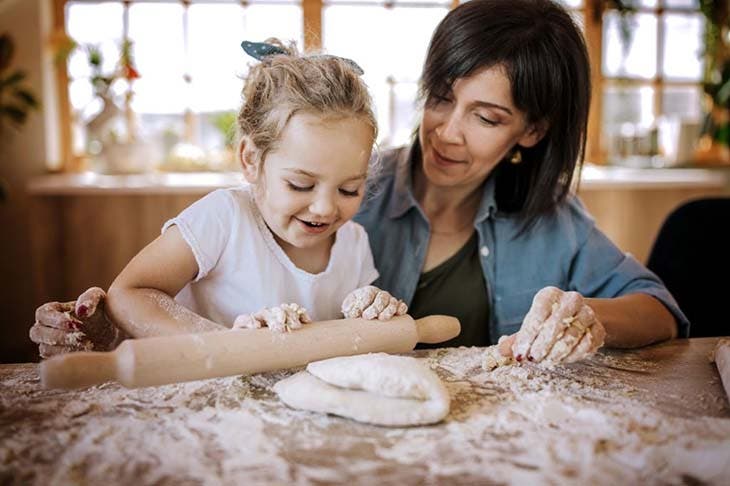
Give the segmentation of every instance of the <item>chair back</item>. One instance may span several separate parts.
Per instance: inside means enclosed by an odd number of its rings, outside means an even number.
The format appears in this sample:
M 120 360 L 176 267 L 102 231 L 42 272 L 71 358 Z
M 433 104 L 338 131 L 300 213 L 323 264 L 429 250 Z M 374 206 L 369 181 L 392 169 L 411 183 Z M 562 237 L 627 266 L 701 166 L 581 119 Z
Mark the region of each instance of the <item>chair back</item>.
M 664 283 L 690 321 L 690 337 L 730 335 L 730 197 L 698 199 L 682 204 L 668 216 L 660 230 L 650 253 L 647 265 Z

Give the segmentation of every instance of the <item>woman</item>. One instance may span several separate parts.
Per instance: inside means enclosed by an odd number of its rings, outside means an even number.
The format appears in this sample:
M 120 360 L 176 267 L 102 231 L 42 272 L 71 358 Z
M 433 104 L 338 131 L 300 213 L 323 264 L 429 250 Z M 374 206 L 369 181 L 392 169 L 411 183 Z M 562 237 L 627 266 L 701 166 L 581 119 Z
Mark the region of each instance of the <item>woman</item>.
M 586 334 L 598 344 L 603 324 L 607 345 L 621 347 L 639 346 L 676 336 L 687 333 L 687 321 L 660 281 L 633 258 L 620 252 L 596 227 L 579 202 L 569 191 L 575 171 L 582 163 L 590 98 L 590 68 L 583 38 L 565 9 L 549 1 L 474 0 L 452 10 L 435 30 L 421 77 L 420 92 L 425 105 L 417 136 L 411 146 L 386 153 L 377 196 L 367 201 L 356 220 L 366 227 L 381 276 L 380 286 L 408 302 L 413 317 L 442 312 L 460 317 L 463 334 L 448 344 L 485 345 L 524 326 L 512 350 L 537 360 L 545 358 L 557 340 L 575 340 L 570 331 L 561 335 L 566 320 L 576 317 L 596 332 Z
M 501 351 L 518 359 L 568 361 L 579 359 L 602 344 L 617 347 L 633 347 L 688 334 L 688 322 L 659 280 L 633 258 L 620 252 L 596 227 L 570 189 L 575 171 L 582 164 L 590 99 L 590 68 L 583 38 L 565 9 L 549 0 L 472 0 L 451 11 L 438 26 L 430 44 L 420 86 L 424 109 L 414 143 L 382 155 L 383 168 L 356 220 L 366 227 L 381 278 L 375 284 L 408 303 L 413 317 L 438 313 L 459 316 L 463 334 L 445 345 L 486 345 L 509 333 L 513 336 L 502 341 Z M 38 308 L 35 342 L 48 327 L 59 328 L 59 311 L 71 310 L 73 304 L 54 303 Z M 79 300 L 82 309 L 96 304 L 93 291 Z

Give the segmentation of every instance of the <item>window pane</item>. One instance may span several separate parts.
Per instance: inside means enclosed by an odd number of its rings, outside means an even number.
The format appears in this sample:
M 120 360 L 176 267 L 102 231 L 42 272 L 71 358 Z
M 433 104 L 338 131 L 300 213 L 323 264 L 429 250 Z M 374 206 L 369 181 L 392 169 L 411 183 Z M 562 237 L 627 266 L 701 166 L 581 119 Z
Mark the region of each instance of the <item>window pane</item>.
M 404 83 L 413 85 L 419 78 L 429 41 L 435 27 L 449 10 L 441 7 L 406 7 L 386 9 L 381 7 L 332 5 L 325 8 L 323 14 L 323 47 L 329 53 L 351 58 L 363 67 L 365 81 L 368 85 L 375 102 L 378 121 L 381 128 L 380 141 L 387 140 L 391 122 L 396 117 L 400 122 L 409 119 L 410 115 L 403 112 L 410 95 L 398 102 L 399 113 L 391 115 L 391 94 L 388 82 L 390 76 L 397 85 Z M 373 25 L 378 26 L 379 35 L 373 35 Z
M 690 87 L 665 87 L 662 93 L 663 113 L 669 116 L 676 115 L 684 118 L 695 119 L 699 119 L 702 115 L 702 89 L 698 86 Z
M 584 3 L 583 0 L 559 0 L 558 4 L 559 3 L 569 8 L 582 8 Z
M 389 117 L 387 126 L 381 127 L 382 131 L 387 129 L 387 134 L 384 134 L 382 142 L 383 146 L 397 146 L 406 144 L 410 139 L 413 132 L 417 124 L 417 110 L 415 110 L 418 86 L 416 82 L 405 82 L 401 83 L 393 83 L 391 88 L 389 104 Z
M 703 48 L 702 39 L 704 28 L 704 17 L 700 14 L 666 14 L 663 19 L 665 31 L 665 43 L 663 51 L 663 74 L 669 79 L 677 79 L 698 81 L 702 78 L 703 68 L 702 52 Z
M 238 4 L 194 4 L 189 7 L 189 49 L 193 97 L 190 101 L 191 107 L 194 111 L 207 111 L 231 109 L 239 103 L 242 80 L 237 77 L 243 72 L 248 59 L 240 47 L 244 31 L 244 9 Z
M 195 4 L 190 6 L 189 15 L 189 47 L 193 90 L 190 102 L 193 111 L 206 112 L 235 109 L 240 103 L 242 79 L 251 63 L 255 61 L 243 52 L 240 46 L 242 40 L 262 41 L 270 37 L 277 37 L 285 43 L 294 40 L 299 50 L 303 49 L 301 8 L 295 5 L 277 4 L 254 5 L 244 8 L 237 4 Z
M 183 7 L 179 4 L 141 4 L 131 4 L 129 11 L 129 35 L 134 44 L 134 55 L 137 67 L 141 77 L 133 83 L 135 95 L 132 101 L 132 107 L 136 113 L 182 113 L 190 101 L 189 88 L 183 78 L 185 71 L 183 23 Z
M 657 18 L 653 15 L 640 13 L 632 15 L 626 15 L 623 20 L 618 13 L 611 11 L 604 14 L 603 39 L 603 72 L 606 77 L 628 77 L 648 79 L 653 78 L 657 71 L 656 61 L 657 57 Z M 621 22 L 628 22 L 629 35 L 628 46 L 624 46 L 621 33 Z
M 651 151 L 651 143 L 649 131 L 654 122 L 653 107 L 654 90 L 650 87 L 630 86 L 632 87 L 608 86 L 604 89 L 603 108 L 603 132 L 609 158 L 614 161 L 634 156 L 647 156 Z
M 67 12 L 66 27 L 68 35 L 78 43 L 81 48 L 74 50 L 68 60 L 68 72 L 71 80 L 77 80 L 70 89 L 71 104 L 74 110 L 82 109 L 93 100 L 93 93 L 90 82 L 91 71 L 86 46 L 92 45 L 97 47 L 101 53 L 103 61 L 101 71 L 103 75 L 110 75 L 115 69 L 119 56 L 119 47 L 121 43 L 123 26 L 122 21 L 123 10 L 121 4 L 114 3 L 89 4 L 69 2 L 67 6 Z
M 699 0 L 664 0 L 664 6 L 671 8 L 682 8 L 699 9 Z

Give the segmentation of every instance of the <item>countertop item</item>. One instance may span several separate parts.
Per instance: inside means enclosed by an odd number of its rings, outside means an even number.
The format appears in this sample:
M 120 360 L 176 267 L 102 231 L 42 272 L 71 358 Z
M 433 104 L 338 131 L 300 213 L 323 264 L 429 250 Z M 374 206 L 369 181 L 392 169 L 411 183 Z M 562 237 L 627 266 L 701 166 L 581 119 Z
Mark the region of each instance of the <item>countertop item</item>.
M 534 365 L 506 366 L 487 373 L 481 366 L 485 348 L 449 348 L 411 353 L 436 370 L 452 397 L 451 412 L 442 423 L 432 426 L 394 429 L 365 425 L 342 418 L 289 409 L 278 400 L 271 386 L 298 370 L 291 370 L 129 390 L 112 383 L 76 391 L 42 390 L 36 364 L 0 365 L 0 474 L 3 484 L 318 484 L 330 483 L 363 484 L 614 484 L 721 483 L 730 477 L 730 408 L 715 365 L 708 359 L 717 341 L 716 337 L 672 341 L 638 350 L 601 352 L 587 361 L 546 371 Z

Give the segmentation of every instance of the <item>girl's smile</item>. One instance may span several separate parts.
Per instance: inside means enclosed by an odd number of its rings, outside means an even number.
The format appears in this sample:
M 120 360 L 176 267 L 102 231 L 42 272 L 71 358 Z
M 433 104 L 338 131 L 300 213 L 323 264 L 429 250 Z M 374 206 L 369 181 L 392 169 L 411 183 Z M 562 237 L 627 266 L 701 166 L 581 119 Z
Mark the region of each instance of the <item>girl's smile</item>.
M 268 153 L 259 167 L 244 160 L 244 173 L 247 179 L 256 186 L 256 201 L 262 216 L 277 242 L 293 262 L 299 266 L 298 261 L 320 261 L 326 266 L 336 231 L 356 214 L 364 194 L 364 187 L 373 140 L 373 129 L 365 120 L 355 117 L 324 117 L 306 113 L 298 113 L 291 117 L 274 149 Z

